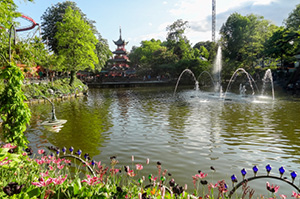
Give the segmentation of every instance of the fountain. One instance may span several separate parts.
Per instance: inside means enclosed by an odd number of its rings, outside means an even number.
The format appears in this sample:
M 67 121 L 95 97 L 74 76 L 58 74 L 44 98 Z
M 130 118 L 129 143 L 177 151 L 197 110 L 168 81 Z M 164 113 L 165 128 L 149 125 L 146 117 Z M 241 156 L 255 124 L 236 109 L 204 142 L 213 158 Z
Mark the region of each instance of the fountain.
M 225 92 L 223 99 L 225 100 L 226 98 L 226 96 L 231 85 L 234 81 L 238 74 L 238 72 L 242 72 L 247 75 L 248 81 L 252 90 L 252 95 L 254 95 L 255 94 L 252 83 L 253 79 L 254 78 L 250 77 L 250 74 L 246 72 L 246 70 L 242 68 L 238 68 L 233 74 L 230 79 Z M 242 88 L 245 86 L 240 85 L 240 91 L 242 91 L 243 93 L 241 94 L 245 95 L 246 88 Z M 243 91 L 244 89 L 244 92 Z
M 219 46 L 217 52 L 215 61 L 213 67 L 213 72 L 214 78 L 216 83 L 217 82 L 218 83 L 214 85 L 216 86 L 215 89 L 216 91 L 221 90 L 221 77 L 222 61 L 222 55 L 221 46 Z
M 270 80 L 272 89 L 272 96 L 273 100 L 275 99 L 274 92 L 274 86 L 273 81 L 272 74 L 270 69 L 268 69 L 265 73 L 263 80 L 263 85 L 261 95 L 264 95 L 266 84 L 268 79 Z
M 189 69 L 185 69 L 180 75 L 177 81 L 174 91 L 173 96 L 175 96 L 178 85 L 182 76 L 185 72 L 187 72 L 192 75 L 195 82 L 195 90 L 197 90 L 198 92 L 199 88 L 199 84 L 195 77 L 194 73 Z

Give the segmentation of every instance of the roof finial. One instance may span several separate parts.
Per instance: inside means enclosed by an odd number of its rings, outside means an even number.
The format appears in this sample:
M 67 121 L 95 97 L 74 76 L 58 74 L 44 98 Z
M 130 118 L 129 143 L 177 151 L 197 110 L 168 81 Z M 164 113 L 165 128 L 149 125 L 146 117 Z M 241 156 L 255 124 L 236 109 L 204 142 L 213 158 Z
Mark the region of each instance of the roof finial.
M 121 26 L 119 27 L 120 29 L 120 39 L 122 39 L 121 32 Z

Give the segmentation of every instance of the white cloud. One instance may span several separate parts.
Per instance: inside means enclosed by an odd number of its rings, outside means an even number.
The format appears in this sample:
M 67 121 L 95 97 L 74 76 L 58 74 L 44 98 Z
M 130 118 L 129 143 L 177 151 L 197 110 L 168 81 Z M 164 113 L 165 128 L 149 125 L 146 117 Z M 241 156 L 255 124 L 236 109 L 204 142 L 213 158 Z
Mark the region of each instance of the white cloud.
M 163 2 L 164 6 L 165 5 L 169 3 L 166 1 Z

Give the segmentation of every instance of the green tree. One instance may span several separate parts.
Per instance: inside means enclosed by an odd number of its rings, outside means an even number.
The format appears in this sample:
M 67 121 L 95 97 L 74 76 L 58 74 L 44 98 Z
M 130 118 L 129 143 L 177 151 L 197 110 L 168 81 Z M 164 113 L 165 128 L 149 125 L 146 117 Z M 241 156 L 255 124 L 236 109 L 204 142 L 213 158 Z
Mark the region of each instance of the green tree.
M 289 14 L 288 18 L 284 21 L 287 29 L 293 30 L 295 31 L 299 31 L 300 29 L 300 4 L 298 4 L 294 10 Z
M 90 67 L 90 68 L 94 69 L 96 64 L 98 63 L 98 59 L 95 53 L 95 47 L 98 41 L 92 31 L 90 25 L 83 20 L 79 11 L 75 10 L 75 11 L 70 7 L 68 7 L 63 18 L 63 22 L 58 22 L 57 27 L 57 32 L 55 36 L 58 42 L 58 46 L 57 46 L 59 58 L 61 59 L 64 66 L 66 70 L 71 72 L 70 86 L 74 81 L 75 75 L 78 70 L 83 70 Z
M 222 27 L 220 31 L 221 37 L 222 48 L 225 59 L 226 57 L 226 62 L 223 68 L 229 67 L 227 71 L 231 71 L 228 75 L 238 68 L 241 67 L 246 69 L 250 73 L 254 72 L 256 64 L 256 60 L 263 57 L 264 44 L 266 40 L 270 37 L 276 26 L 272 24 L 261 16 L 257 16 L 252 14 L 245 16 L 243 16 L 237 13 L 233 13 L 235 14 L 230 15 L 226 22 Z
M 103 68 L 109 59 L 112 55 L 112 53 L 109 48 L 107 41 L 99 34 L 98 35 L 98 41 L 95 47 L 95 52 L 98 58 L 98 63 L 95 64 L 95 69 L 99 71 Z
M 60 2 L 48 8 L 47 9 L 44 13 L 41 18 L 42 20 L 41 24 L 42 30 L 42 38 L 45 43 L 50 47 L 50 50 L 54 51 L 56 54 L 58 51 L 58 42 L 55 36 L 58 30 L 57 23 L 59 22 L 63 22 L 63 17 L 65 13 L 67 8 L 70 7 L 74 10 L 78 11 L 82 17 L 82 19 L 90 25 L 96 35 L 97 31 L 94 26 L 93 24 L 96 22 L 93 21 L 88 19 L 85 14 L 81 11 L 81 9 L 77 7 L 76 3 L 71 1 L 63 1 L 65 2 Z
M 188 59 L 193 58 L 193 53 L 194 55 L 193 49 L 192 49 L 188 39 L 187 38 L 184 34 L 186 29 L 189 28 L 188 23 L 187 21 L 183 21 L 182 19 L 179 19 L 172 24 L 168 26 L 167 26 L 166 30 L 168 31 L 166 44 L 169 50 L 173 51 L 174 54 L 178 56 L 179 59 Z

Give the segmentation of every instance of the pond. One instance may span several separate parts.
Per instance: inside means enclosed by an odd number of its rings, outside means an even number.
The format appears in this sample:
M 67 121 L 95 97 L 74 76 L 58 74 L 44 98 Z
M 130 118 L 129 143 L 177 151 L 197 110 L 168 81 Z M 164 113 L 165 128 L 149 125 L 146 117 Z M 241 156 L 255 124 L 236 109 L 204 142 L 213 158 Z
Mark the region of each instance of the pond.
M 142 163 L 144 167 L 143 175 L 147 177 L 150 173 L 157 175 L 156 161 L 161 161 L 163 169 L 168 169 L 175 181 L 181 185 L 188 184 L 189 189 L 193 190 L 192 176 L 198 173 L 198 169 L 208 174 L 207 181 L 215 183 L 224 178 L 231 188 L 231 175 L 235 174 L 239 180 L 242 180 L 241 169 L 245 168 L 248 172 L 247 177 L 253 176 L 252 168 L 255 164 L 259 169 L 258 175 L 266 175 L 265 166 L 269 163 L 272 167 L 271 175 L 279 176 L 278 168 L 282 166 L 287 170 L 284 176 L 290 178 L 290 172 L 299 171 L 300 167 L 300 102 L 285 99 L 277 96 L 275 100 L 260 98 L 243 98 L 237 95 L 235 97 L 228 95 L 228 100 L 220 100 L 216 93 L 207 93 L 190 89 L 180 90 L 173 96 L 174 87 L 159 87 L 145 88 L 95 89 L 89 89 L 89 97 L 82 97 L 64 101 L 55 102 L 56 114 L 57 118 L 67 120 L 63 127 L 56 130 L 40 125 L 51 117 L 51 103 L 29 105 L 32 112 L 31 124 L 26 134 L 34 151 L 53 145 L 61 148 L 73 146 L 75 150 L 80 149 L 85 153 L 89 153 L 94 160 L 101 161 L 108 165 L 110 156 L 116 156 L 120 166 L 128 165 L 131 167 L 137 163 Z M 256 190 L 255 194 L 268 194 L 265 187 L 266 180 L 260 180 L 248 184 Z M 279 193 L 290 196 L 293 189 L 280 181 L 268 180 L 271 184 L 280 184 Z M 294 183 L 299 186 L 299 176 Z M 150 165 L 145 164 L 148 157 L 150 161 Z M 215 168 L 215 173 L 210 169 L 211 165 Z M 130 159 L 134 155 L 134 162 Z

